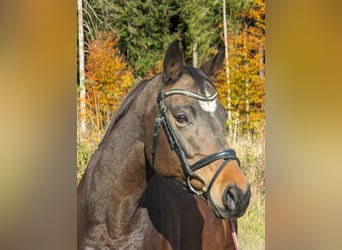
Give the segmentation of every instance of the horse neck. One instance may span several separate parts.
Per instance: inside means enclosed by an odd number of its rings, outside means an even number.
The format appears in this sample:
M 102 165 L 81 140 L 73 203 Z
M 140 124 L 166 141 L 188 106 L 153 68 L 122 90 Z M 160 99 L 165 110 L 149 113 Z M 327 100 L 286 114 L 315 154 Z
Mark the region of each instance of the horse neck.
M 133 225 L 139 219 L 138 208 L 142 197 L 147 185 L 151 170 L 146 166 L 144 138 L 144 129 L 143 125 L 146 109 L 150 100 L 145 94 L 141 93 L 131 105 L 128 112 L 120 118 L 106 138 L 102 142 L 87 168 L 87 171 L 79 186 L 79 193 L 81 197 L 85 197 L 83 203 L 80 198 L 80 205 L 87 208 L 88 219 L 98 225 L 100 224 L 105 225 L 109 234 L 116 237 L 125 231 L 130 230 L 130 225 Z M 143 92 L 153 90 L 152 86 L 146 86 Z

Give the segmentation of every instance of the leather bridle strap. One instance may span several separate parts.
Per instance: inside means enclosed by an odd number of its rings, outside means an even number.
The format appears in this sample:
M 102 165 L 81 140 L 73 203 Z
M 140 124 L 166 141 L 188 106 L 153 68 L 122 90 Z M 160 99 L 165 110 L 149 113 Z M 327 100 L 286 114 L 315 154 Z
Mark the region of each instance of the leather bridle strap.
M 170 96 L 175 95 L 183 95 L 192 98 L 202 101 L 211 101 L 215 100 L 217 96 L 217 92 L 215 91 L 212 95 L 208 96 L 203 96 L 193 92 L 185 90 L 179 89 L 173 89 L 164 93 L 160 92 L 159 93 L 157 100 L 158 102 L 163 99 Z
M 234 160 L 238 160 L 238 159 L 234 150 L 232 149 L 227 149 L 222 151 L 205 157 L 193 164 L 191 167 L 192 170 L 195 171 L 211 163 L 220 159 Z
M 204 193 L 202 195 L 207 201 L 210 195 L 210 191 L 217 178 L 224 168 L 229 161 L 233 160 L 237 160 L 237 161 L 240 167 L 240 162 L 236 155 L 235 151 L 232 149 L 226 149 L 226 150 L 207 156 L 198 161 L 192 165 L 191 164 L 191 168 L 195 173 L 195 171 L 204 167 L 210 164 L 215 161 L 222 159 L 224 160 L 210 181 L 210 182 Z M 191 189 L 191 185 L 189 181 L 188 185 Z
M 159 113 L 156 119 L 155 123 L 153 136 L 152 153 L 152 165 L 154 169 L 155 160 L 155 156 L 157 143 L 157 140 L 159 132 L 160 125 L 162 125 L 170 146 L 171 150 L 175 152 L 180 160 L 182 164 L 184 170 L 187 176 L 191 176 L 193 175 L 193 171 L 192 170 L 189 166 L 186 160 L 186 157 L 184 152 L 181 148 L 180 144 L 172 127 L 171 126 L 169 119 L 167 115 L 167 109 L 165 105 L 163 104 L 162 99 L 158 102 L 159 109 Z

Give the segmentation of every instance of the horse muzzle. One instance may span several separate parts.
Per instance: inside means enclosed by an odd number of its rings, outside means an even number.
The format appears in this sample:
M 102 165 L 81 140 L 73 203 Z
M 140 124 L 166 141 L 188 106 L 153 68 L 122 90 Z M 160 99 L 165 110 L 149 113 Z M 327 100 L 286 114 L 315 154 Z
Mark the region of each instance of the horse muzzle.
M 222 196 L 222 202 L 227 212 L 228 218 L 236 218 L 242 216 L 245 212 L 249 204 L 251 193 L 250 187 L 248 184 L 248 187 L 246 191 L 242 191 L 240 188 L 235 185 L 229 185 L 225 190 Z
M 226 219 L 231 219 L 240 217 L 244 214 L 248 207 L 250 201 L 251 195 L 250 185 L 249 184 L 245 192 L 235 185 L 228 185 L 225 189 L 222 196 L 222 205 L 214 201 L 209 192 L 206 198 L 210 207 L 214 213 L 216 217 Z
M 215 215 L 219 218 L 226 218 L 230 219 L 239 217 L 243 215 L 248 207 L 251 195 L 250 185 L 248 183 L 240 168 L 240 162 L 236 155 L 234 150 L 229 149 L 208 156 L 200 160 L 191 166 L 191 170 L 207 169 L 204 167 L 222 160 L 220 164 L 207 186 L 206 185 L 203 192 L 197 191 L 192 187 L 190 182 L 186 183 L 190 191 L 196 193 L 204 198 L 209 204 Z M 196 172 L 195 172 L 193 176 L 195 177 L 202 176 Z M 201 178 L 194 178 L 199 180 Z M 205 183 L 204 178 L 203 179 L 203 183 Z

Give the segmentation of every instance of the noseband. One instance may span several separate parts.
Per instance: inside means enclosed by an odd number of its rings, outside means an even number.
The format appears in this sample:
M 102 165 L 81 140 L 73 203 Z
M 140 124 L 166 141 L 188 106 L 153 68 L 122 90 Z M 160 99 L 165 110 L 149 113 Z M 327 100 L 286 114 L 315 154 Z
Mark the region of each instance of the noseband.
M 189 192 L 196 194 L 212 203 L 210 196 L 210 191 L 215 181 L 228 162 L 232 160 L 237 160 L 240 166 L 239 158 L 237 158 L 234 150 L 228 149 L 209 155 L 203 158 L 191 165 L 188 164 L 185 154 L 178 140 L 174 130 L 171 125 L 167 112 L 167 108 L 163 101 L 166 98 L 173 95 L 182 95 L 202 101 L 214 101 L 217 97 L 217 92 L 216 92 L 209 96 L 204 96 L 190 91 L 179 89 L 173 89 L 163 93 L 161 89 L 161 84 L 160 84 L 157 97 L 159 112 L 156 118 L 153 135 L 152 156 L 152 165 L 154 168 L 155 160 L 155 156 L 157 144 L 157 140 L 159 133 L 160 125 L 162 125 L 170 146 L 171 150 L 175 152 L 181 162 L 186 178 L 184 185 Z M 203 177 L 194 172 L 220 159 L 224 159 L 222 163 L 207 186 Z M 191 184 L 191 182 L 194 178 L 203 184 L 202 190 L 196 190 Z M 222 217 L 215 206 L 215 213 L 220 217 Z

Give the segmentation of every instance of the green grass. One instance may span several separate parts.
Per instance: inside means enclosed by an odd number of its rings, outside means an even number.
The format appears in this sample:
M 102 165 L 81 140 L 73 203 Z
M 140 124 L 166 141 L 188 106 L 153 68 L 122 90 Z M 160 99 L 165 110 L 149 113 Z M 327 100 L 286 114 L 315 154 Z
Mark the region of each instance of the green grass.
M 238 240 L 239 246 L 241 250 L 261 250 L 265 249 L 265 195 L 252 194 L 251 202 L 247 211 L 245 215 L 238 220 Z
M 94 151 L 94 149 L 95 147 L 90 144 L 84 143 L 80 143 L 80 141 L 77 145 L 77 181 L 78 183 L 84 173 L 85 170 L 89 160 Z
M 93 154 L 97 148 L 100 141 L 104 132 L 104 131 L 98 132 L 100 131 L 96 131 L 92 133 L 90 133 L 90 132 L 83 136 L 83 137 L 82 141 L 79 135 L 78 137 L 77 146 L 77 183 L 79 182 L 81 178 L 84 173 L 88 163 Z

